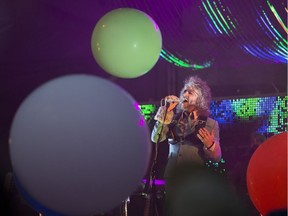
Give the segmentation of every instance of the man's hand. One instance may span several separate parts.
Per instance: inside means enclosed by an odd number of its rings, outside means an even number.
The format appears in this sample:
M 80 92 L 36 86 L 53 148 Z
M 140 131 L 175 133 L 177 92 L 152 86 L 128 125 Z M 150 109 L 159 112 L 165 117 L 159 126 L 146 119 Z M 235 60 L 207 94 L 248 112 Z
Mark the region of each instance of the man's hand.
M 168 102 L 168 112 L 169 112 L 175 108 L 178 104 L 179 102 L 179 98 L 177 96 L 173 95 L 168 95 L 170 96 L 166 96 L 165 99 L 165 104 L 166 106 Z
M 206 148 L 210 147 L 213 143 L 214 139 L 214 130 L 211 131 L 211 133 L 205 128 L 200 128 L 199 133 L 198 132 L 197 136 L 202 142 Z

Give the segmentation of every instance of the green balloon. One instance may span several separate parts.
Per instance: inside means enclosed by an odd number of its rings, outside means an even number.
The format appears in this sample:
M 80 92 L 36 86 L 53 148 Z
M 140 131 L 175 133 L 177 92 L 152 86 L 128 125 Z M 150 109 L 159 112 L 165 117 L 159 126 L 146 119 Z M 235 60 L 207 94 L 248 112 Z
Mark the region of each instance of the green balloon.
M 150 16 L 141 11 L 130 8 L 120 8 L 109 12 L 102 17 L 97 23 L 93 31 L 91 42 L 92 52 L 97 63 L 108 73 L 117 77 L 124 78 L 135 78 L 143 75 L 149 71 L 156 63 L 159 57 L 162 47 L 162 40 L 161 33 L 157 24 Z

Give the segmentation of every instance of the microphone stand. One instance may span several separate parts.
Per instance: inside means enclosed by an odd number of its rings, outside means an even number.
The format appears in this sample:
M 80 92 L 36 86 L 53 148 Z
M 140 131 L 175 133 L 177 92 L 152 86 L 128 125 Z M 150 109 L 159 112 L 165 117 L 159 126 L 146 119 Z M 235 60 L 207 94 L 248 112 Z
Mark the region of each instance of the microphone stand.
M 155 168 L 157 163 L 158 153 L 158 149 L 159 143 L 161 139 L 161 135 L 163 130 L 164 123 L 163 123 L 160 130 L 159 135 L 158 133 L 158 138 L 154 146 L 154 155 L 150 168 L 148 177 L 147 177 L 143 193 L 145 197 L 144 214 L 144 216 L 159 216 L 159 212 L 158 210 L 156 200 L 157 202 L 155 179 L 156 181 L 156 172 Z M 167 103 L 166 108 L 164 115 L 164 119 L 163 121 L 165 122 L 166 117 L 169 103 Z

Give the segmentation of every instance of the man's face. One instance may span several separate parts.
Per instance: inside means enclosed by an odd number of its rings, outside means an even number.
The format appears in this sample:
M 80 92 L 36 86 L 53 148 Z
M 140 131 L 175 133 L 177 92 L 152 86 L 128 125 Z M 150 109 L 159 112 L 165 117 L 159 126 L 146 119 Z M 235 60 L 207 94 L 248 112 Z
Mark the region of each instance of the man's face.
M 184 110 L 189 112 L 196 111 L 198 106 L 198 99 L 200 94 L 199 90 L 198 90 L 194 88 L 189 87 L 185 87 L 184 90 L 183 94 L 181 96 L 181 102 L 182 100 L 181 108 Z

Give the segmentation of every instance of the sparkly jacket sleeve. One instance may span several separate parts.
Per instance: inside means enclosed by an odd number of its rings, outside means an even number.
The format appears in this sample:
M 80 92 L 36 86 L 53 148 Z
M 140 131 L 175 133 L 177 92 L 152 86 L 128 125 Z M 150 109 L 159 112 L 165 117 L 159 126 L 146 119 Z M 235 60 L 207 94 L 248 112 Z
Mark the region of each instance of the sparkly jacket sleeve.
M 159 143 L 160 142 L 164 141 L 167 137 L 167 133 L 169 130 L 168 125 L 166 124 L 161 123 L 158 121 L 156 121 L 156 122 L 153 129 L 151 134 L 151 138 L 152 142 L 156 143 L 158 140 L 159 139 Z M 159 138 L 160 137 L 160 140 Z
M 168 125 L 170 124 L 172 120 L 174 115 L 173 111 L 171 111 L 167 112 L 167 108 L 165 106 L 161 106 L 158 110 L 157 113 L 154 118 L 156 121 L 156 122 L 153 129 L 151 134 L 151 138 L 152 142 L 156 143 L 157 141 L 161 142 L 165 140 L 167 138 L 167 134 L 169 130 L 169 129 Z

